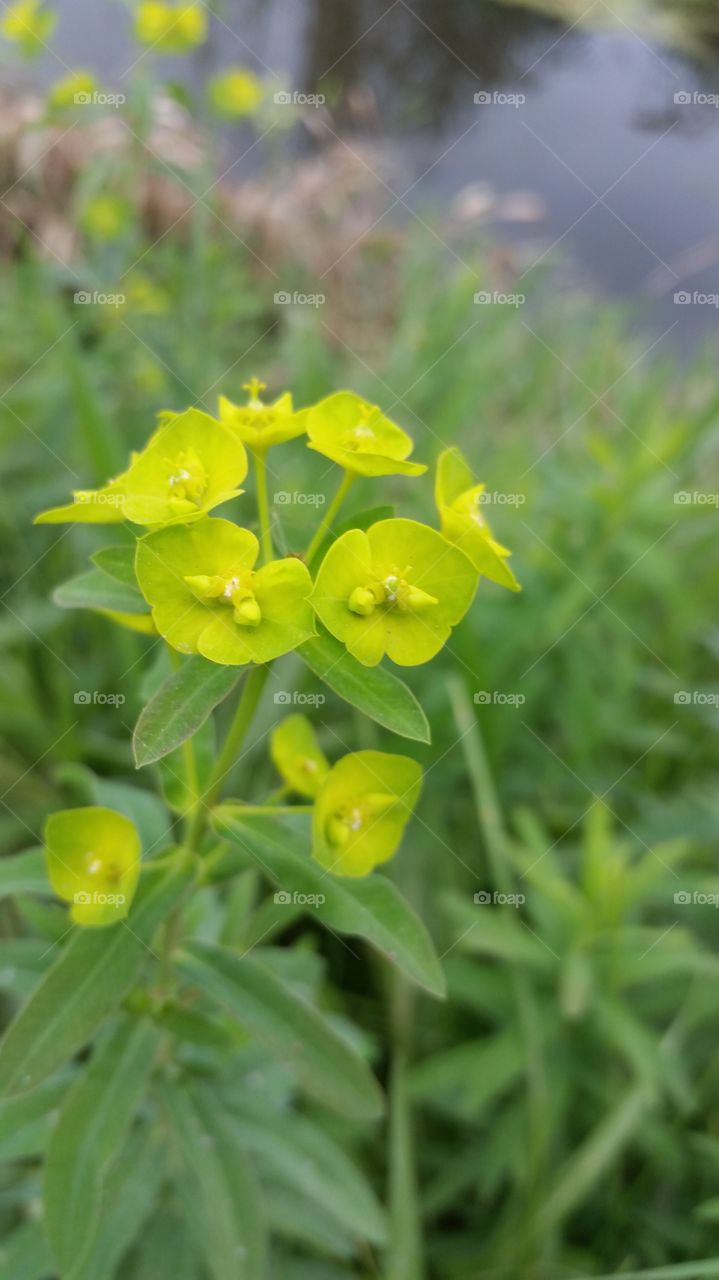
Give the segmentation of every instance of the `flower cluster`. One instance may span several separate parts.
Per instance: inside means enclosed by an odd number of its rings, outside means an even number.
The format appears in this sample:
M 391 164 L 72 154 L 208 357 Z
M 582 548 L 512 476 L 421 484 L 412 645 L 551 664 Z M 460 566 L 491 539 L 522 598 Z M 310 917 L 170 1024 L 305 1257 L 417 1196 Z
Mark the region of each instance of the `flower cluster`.
M 269 402 L 263 399 L 264 384 L 252 378 L 244 405 L 220 395 L 216 417 L 196 408 L 160 414 L 157 427 L 142 450 L 132 454 L 126 469 L 99 488 L 74 492 L 72 502 L 41 513 L 37 522 L 120 523 L 136 532 L 135 545 L 106 549 L 95 558 L 96 569 L 69 584 L 59 603 L 85 605 L 131 628 L 161 636 L 177 654 L 198 656 L 220 666 L 255 668 L 260 675 L 277 658 L 317 642 L 336 644 L 357 685 L 385 656 L 402 668 L 432 660 L 471 607 L 481 575 L 514 590 L 519 586 L 507 563 L 508 552 L 493 537 L 480 509 L 482 491 L 458 449 L 446 449 L 437 462 L 436 495 L 440 529 L 408 518 L 358 519 L 338 532 L 336 520 L 342 502 L 358 478 L 421 475 L 427 467 L 410 459 L 414 441 L 379 408 L 346 390 L 299 409 L 288 392 Z M 330 766 L 307 719 L 296 714 L 283 722 L 272 735 L 271 755 L 289 793 L 312 803 L 312 855 L 329 873 L 361 877 L 393 855 L 421 791 L 421 766 L 408 757 L 370 750 L 351 753 Z M 55 891 L 72 905 L 72 919 L 86 925 L 106 924 L 121 918 L 132 897 L 139 872 L 139 842 L 132 823 L 108 810 L 90 808 L 57 814 L 49 820 L 46 836 L 49 875 Z M 343 468 L 343 481 L 305 551 L 277 556 L 267 493 L 267 454 L 271 449 L 302 437 L 309 449 Z M 259 520 L 257 532 L 214 511 L 242 497 L 250 460 L 253 467 Z

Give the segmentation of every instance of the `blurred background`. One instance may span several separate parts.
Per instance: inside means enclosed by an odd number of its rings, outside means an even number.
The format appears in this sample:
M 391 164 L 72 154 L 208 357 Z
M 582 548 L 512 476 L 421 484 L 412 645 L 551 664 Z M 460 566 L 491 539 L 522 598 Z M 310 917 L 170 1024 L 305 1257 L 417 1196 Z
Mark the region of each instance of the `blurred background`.
M 718 835 L 716 534 L 719 407 L 715 349 L 719 300 L 719 7 L 711 0 L 490 3 L 485 0 L 219 0 L 158 15 L 162 5 L 25 0 L 0 11 L 0 454 L 2 539 L 0 828 L 6 853 L 37 844 L 45 813 L 82 795 L 129 796 L 157 823 L 147 776 L 133 774 L 129 738 L 153 661 L 153 641 L 52 603 L 52 589 L 117 532 L 31 526 L 34 513 L 119 471 L 163 408 L 215 407 L 218 392 L 237 400 L 254 373 L 302 405 L 344 386 L 363 394 L 414 436 L 418 458 L 431 464 L 445 445 L 459 443 L 488 491 L 487 516 L 524 589 L 516 596 L 484 581 L 475 607 L 436 663 L 407 673 L 433 724 L 434 745 L 417 751 L 428 773 L 419 815 L 390 871 L 427 921 L 446 969 L 451 995 L 441 1007 L 401 989 L 383 1003 L 350 952 L 305 926 L 275 922 L 277 944 L 311 940 L 324 957 L 325 999 L 361 1027 L 380 1069 L 389 1043 L 403 1043 L 415 1158 L 394 1208 L 400 1242 L 387 1280 L 540 1280 L 634 1274 L 666 1280 L 719 1275 Z M 379 1277 L 381 1263 L 333 1223 L 279 1222 L 278 1278 Z M 287 552 L 301 547 L 336 479 L 325 471 L 319 496 L 313 458 L 297 440 L 271 456 L 277 543 Z M 398 747 L 333 699 L 312 714 L 329 755 L 356 746 Z M 434 520 L 431 483 L 397 478 L 356 484 L 357 509 L 389 501 L 403 514 Z M 57 915 L 20 896 L 1 904 L 3 943 L 58 934 Z M 42 965 L 39 952 L 15 950 L 0 974 L 7 1012 Z M 271 783 L 262 741 L 237 787 L 243 796 Z M 351 1135 L 378 1188 L 386 1176 L 381 1143 Z M 127 1257 L 116 1274 L 147 1276 Z M 264 727 L 279 715 L 269 698 Z

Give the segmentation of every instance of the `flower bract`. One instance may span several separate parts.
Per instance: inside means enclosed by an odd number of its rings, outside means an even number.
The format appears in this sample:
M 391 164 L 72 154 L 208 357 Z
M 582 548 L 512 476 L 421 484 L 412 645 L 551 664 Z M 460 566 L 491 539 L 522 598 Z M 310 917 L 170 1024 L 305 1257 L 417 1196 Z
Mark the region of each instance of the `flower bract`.
M 466 554 L 480 574 L 507 588 L 517 591 L 522 589 L 507 561 L 510 552 L 494 539 L 484 514 L 486 485 L 475 483 L 470 469 L 458 448 L 450 448 L 440 455 L 437 466 L 435 494 L 443 535 Z
M 255 451 L 262 451 L 270 447 L 287 441 L 303 433 L 304 425 L 299 415 L 294 412 L 292 395 L 286 392 L 271 404 L 264 403 L 259 395 L 265 388 L 265 384 L 254 378 L 244 388 L 249 393 L 246 405 L 236 405 L 224 396 L 220 396 L 218 402 L 218 412 L 220 419 L 238 438 Z
M 413 449 L 413 442 L 410 436 L 383 414 L 379 408 L 352 392 L 342 390 L 327 397 L 314 406 L 302 412 L 308 436 L 308 446 L 355 474 L 370 476 L 397 474 L 417 476 L 426 471 L 426 466 L 407 461 Z
M 140 873 L 141 845 L 136 827 L 126 816 L 105 807 L 92 806 L 60 811 L 47 818 L 45 829 L 46 865 L 51 886 L 58 897 L 71 904 L 70 916 L 77 924 L 87 927 L 105 926 L 121 920 L 128 914 Z
M 273 732 L 270 739 L 270 752 L 272 760 L 287 786 L 299 795 L 314 799 L 329 769 L 329 765 L 318 743 L 314 729 L 308 718 L 300 713 L 285 718 Z
M 346 755 L 332 767 L 321 784 L 313 812 L 313 857 L 323 866 L 336 874 L 357 877 L 366 875 L 376 866 L 392 857 L 399 845 L 405 827 L 417 803 L 421 789 L 422 771 L 418 763 L 407 757 L 369 750 Z
M 224 666 L 268 662 L 297 647 L 314 634 L 313 612 L 308 600 L 312 584 L 308 569 L 300 560 L 289 556 L 254 569 L 260 547 L 254 534 L 226 520 L 209 518 L 190 526 L 165 528 L 138 541 L 135 572 L 141 589 L 152 610 L 155 626 L 171 646 L 183 653 L 197 653 Z
M 314 608 L 325 627 L 364 665 L 375 666 L 385 654 L 398 665 L 411 666 L 429 661 L 441 648 L 470 606 L 476 589 L 478 574 L 466 555 L 430 527 L 409 519 L 389 519 L 373 524 L 367 532 L 351 529 L 332 544 L 321 564 L 311 599 Z

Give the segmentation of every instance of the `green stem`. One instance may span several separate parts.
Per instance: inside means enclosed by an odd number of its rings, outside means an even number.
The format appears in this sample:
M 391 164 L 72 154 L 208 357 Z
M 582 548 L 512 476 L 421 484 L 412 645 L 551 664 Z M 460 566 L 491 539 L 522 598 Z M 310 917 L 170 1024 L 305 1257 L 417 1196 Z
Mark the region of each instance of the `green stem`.
M 263 561 L 267 563 L 273 559 L 273 548 L 267 482 L 266 454 L 264 450 L 253 450 L 252 455 L 254 460 L 257 501 L 260 524 L 260 537 Z
M 200 803 L 200 786 L 199 773 L 193 740 L 191 736 L 183 741 L 181 749 L 186 788 L 191 801 L 184 815 L 185 829 L 185 837 L 184 844 L 186 848 L 192 849 L 193 845 L 192 835 Z M 168 645 L 171 667 L 176 671 L 180 669 L 182 662 L 180 654 Z
M 355 478 L 353 473 L 345 470 L 340 485 L 312 539 L 305 553 L 305 562 L 309 565 L 325 537 L 331 532 L 333 522 Z
M 301 805 L 245 804 L 241 802 L 233 802 L 231 799 L 222 803 L 222 810 L 230 807 L 238 812 L 232 816 L 253 815 L 261 815 L 265 814 L 274 815 L 305 813 L 313 813 L 314 805 Z
M 205 792 L 201 799 L 205 810 L 213 807 L 219 796 L 224 779 L 234 763 L 252 721 L 269 674 L 269 666 L 255 666 L 246 678 L 234 717 L 216 761 Z

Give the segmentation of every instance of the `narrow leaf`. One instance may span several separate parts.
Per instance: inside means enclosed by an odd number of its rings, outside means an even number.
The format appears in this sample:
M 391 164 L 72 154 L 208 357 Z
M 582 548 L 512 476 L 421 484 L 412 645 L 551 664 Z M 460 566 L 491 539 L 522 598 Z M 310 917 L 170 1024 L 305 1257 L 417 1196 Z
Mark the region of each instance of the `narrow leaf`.
M 188 883 L 188 874 L 171 869 L 166 875 L 142 884 L 128 919 L 108 929 L 75 930 L 74 935 L 8 1028 L 0 1044 L 0 1097 L 20 1093 L 34 1087 L 64 1063 L 88 1041 L 103 1018 L 118 1005 L 135 981 L 146 958 L 155 929 L 179 899 Z
M 122 1257 L 135 1240 L 147 1219 L 155 1215 L 157 1195 L 165 1173 L 163 1150 L 158 1134 L 146 1127 L 133 1132 L 111 1169 L 105 1185 L 97 1235 L 85 1262 L 72 1272 L 72 1280 L 109 1280 L 117 1274 L 116 1269 Z
M 76 576 L 57 587 L 53 594 L 54 602 L 64 608 L 82 608 L 108 610 L 122 613 L 139 614 L 149 613 L 147 604 L 139 591 L 122 583 L 102 570 L 97 568 Z
M 304 1090 L 327 1105 L 354 1117 L 366 1119 L 381 1115 L 382 1099 L 378 1086 L 368 1067 L 319 1011 L 277 978 L 254 956 L 237 954 L 209 944 L 194 943 L 187 948 L 181 963 L 187 974 L 206 989 L 244 1026 L 273 1053 L 293 1067 Z
M 350 655 L 343 645 L 326 632 L 300 645 L 297 652 L 312 672 L 342 698 L 384 727 L 403 737 L 426 743 L 431 742 L 431 732 L 425 713 L 413 693 L 404 682 L 382 667 L 367 668 Z
M 0 898 L 28 892 L 51 895 L 48 883 L 43 849 L 37 848 L 0 859 Z
M 414 982 L 435 996 L 443 996 L 445 989 L 444 975 L 425 926 L 389 879 L 380 873 L 361 879 L 342 878 L 328 873 L 310 858 L 309 823 L 300 815 L 290 821 L 242 815 L 241 807 L 225 803 L 215 811 L 214 823 L 219 834 L 233 839 L 253 862 L 294 902 L 309 904 L 305 908 L 326 927 L 342 934 L 362 937 Z
M 142 767 L 162 758 L 179 746 L 203 725 L 215 707 L 226 698 L 239 680 L 241 673 L 237 668 L 219 666 L 200 657 L 192 657 L 166 679 L 142 711 L 133 734 L 133 747 L 137 768 Z
M 153 1023 L 122 1015 L 66 1098 L 49 1146 L 45 1170 L 44 1199 L 48 1238 L 61 1274 L 68 1273 L 85 1259 L 96 1231 L 106 1170 L 130 1127 L 135 1110 L 142 1096 L 162 1033 Z
M 100 549 L 91 556 L 92 562 L 105 573 L 127 586 L 137 590 L 137 582 L 134 565 L 135 565 L 136 545 L 123 546 L 113 546 Z

